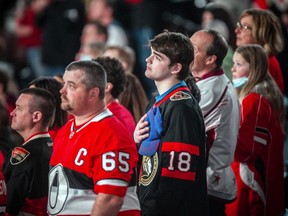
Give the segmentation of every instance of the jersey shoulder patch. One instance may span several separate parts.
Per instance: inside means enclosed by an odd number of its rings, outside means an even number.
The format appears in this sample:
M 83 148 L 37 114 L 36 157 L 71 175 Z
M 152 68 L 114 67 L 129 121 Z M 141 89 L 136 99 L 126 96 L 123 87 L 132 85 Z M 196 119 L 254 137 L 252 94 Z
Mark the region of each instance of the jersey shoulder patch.
M 13 149 L 12 152 L 10 160 L 10 162 L 12 165 L 16 165 L 22 163 L 30 154 L 30 152 L 25 149 L 21 147 L 17 147 Z
M 182 100 L 191 99 L 191 96 L 189 94 L 182 91 L 179 91 L 177 92 L 171 96 L 170 95 L 170 100 L 173 101 L 177 101 Z

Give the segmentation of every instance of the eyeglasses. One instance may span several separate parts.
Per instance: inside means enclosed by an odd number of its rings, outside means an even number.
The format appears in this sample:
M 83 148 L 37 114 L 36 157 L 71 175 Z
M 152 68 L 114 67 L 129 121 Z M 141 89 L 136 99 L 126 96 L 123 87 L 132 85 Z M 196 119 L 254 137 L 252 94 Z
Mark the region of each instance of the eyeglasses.
M 239 22 L 237 22 L 237 28 L 240 28 L 241 32 L 242 31 L 252 30 L 252 27 L 245 25 Z

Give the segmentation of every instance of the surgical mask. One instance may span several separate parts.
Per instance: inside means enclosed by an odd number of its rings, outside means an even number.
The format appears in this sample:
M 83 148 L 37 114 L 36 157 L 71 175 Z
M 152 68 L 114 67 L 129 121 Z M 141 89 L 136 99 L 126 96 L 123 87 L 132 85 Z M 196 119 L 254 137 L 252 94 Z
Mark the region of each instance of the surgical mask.
M 80 54 L 79 60 L 92 60 L 92 56 L 87 54 Z
M 244 76 L 245 77 L 237 78 L 238 79 L 233 79 L 233 84 L 235 88 L 238 88 L 243 86 L 248 80 L 248 78 Z

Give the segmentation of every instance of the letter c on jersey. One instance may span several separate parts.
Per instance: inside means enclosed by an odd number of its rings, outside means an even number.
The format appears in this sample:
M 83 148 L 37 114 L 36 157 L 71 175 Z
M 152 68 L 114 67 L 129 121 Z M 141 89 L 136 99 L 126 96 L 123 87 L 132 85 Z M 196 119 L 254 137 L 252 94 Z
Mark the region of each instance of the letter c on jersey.
M 79 166 L 83 165 L 84 162 L 85 161 L 79 158 L 83 155 L 84 156 L 88 155 L 87 154 L 87 150 L 85 148 L 81 148 L 78 153 L 75 159 L 75 161 L 74 161 L 77 166 Z

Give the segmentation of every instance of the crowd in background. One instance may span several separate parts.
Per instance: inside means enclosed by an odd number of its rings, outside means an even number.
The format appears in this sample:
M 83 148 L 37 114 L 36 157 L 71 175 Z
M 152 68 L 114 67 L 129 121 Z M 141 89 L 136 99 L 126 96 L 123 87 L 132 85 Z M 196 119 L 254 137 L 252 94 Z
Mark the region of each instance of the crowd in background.
M 1 146 L 2 156 L 16 145 L 22 145 L 23 137 L 6 127 L 9 123 L 8 113 L 13 112 L 20 90 L 29 87 L 39 87 L 49 90 L 60 99 L 59 92 L 63 85 L 63 76 L 66 66 L 74 61 L 95 59 L 103 66 L 107 73 L 107 78 L 112 87 L 107 86 L 104 101 L 113 114 L 118 117 L 132 135 L 135 127 L 147 110 L 148 101 L 154 98 L 158 90 L 153 80 L 145 76 L 147 62 L 151 51 L 147 41 L 166 29 L 172 32 L 178 32 L 190 37 L 195 52 L 195 43 L 204 47 L 212 37 L 217 38 L 213 30 L 218 32 L 227 40 L 227 53 L 223 58 L 223 64 L 218 65 L 214 68 L 201 68 L 201 62 L 197 63 L 195 53 L 194 66 L 190 68 L 200 91 L 215 85 L 213 81 L 209 87 L 203 71 L 223 73 L 233 82 L 235 88 L 244 88 L 238 91 L 240 104 L 245 105 L 247 93 L 255 88 L 257 93 L 267 96 L 269 102 L 273 104 L 272 110 L 278 110 L 273 118 L 282 123 L 274 127 L 286 134 L 283 140 L 279 139 L 284 145 L 283 153 L 284 159 L 284 176 L 287 180 L 288 164 L 288 129 L 287 125 L 288 95 L 288 1 L 274 0 L 269 1 L 255 0 L 216 0 L 212 1 L 204 0 L 169 1 L 164 0 L 2 0 L 0 5 L 0 137 L 5 145 Z M 260 46 L 264 49 L 268 57 L 268 66 L 272 79 L 266 78 L 262 80 L 272 89 L 270 93 L 253 83 L 257 79 L 248 73 L 238 77 L 236 62 L 249 63 L 251 71 L 257 71 L 257 59 L 252 59 L 253 55 L 259 56 L 259 63 L 267 60 L 261 60 L 263 53 Z M 208 171 L 212 166 L 210 175 L 214 177 L 213 166 L 221 166 L 226 163 L 232 163 L 235 150 L 235 157 L 239 161 L 245 157 L 241 149 L 232 146 L 233 156 L 229 155 L 224 162 L 215 158 L 218 150 L 209 154 Z M 56 136 L 57 131 L 72 117 L 59 108 L 62 101 L 57 101 L 55 113 L 58 118 L 51 127 L 49 132 L 52 139 Z M 202 94 L 199 104 L 203 112 L 208 140 L 208 145 L 211 137 L 216 140 L 214 125 L 209 122 L 211 113 L 205 113 L 206 99 Z M 226 213 L 233 216 L 236 207 L 231 204 Z M 214 189 L 207 173 L 208 191 Z M 235 119 L 227 117 L 237 125 L 239 120 L 236 115 L 231 114 Z M 232 165 L 234 171 L 241 169 L 241 163 Z M 256 30 L 249 25 L 249 16 L 253 16 L 253 25 Z M 207 37 L 203 44 L 195 37 L 200 33 L 201 40 Z M 240 129 L 238 136 L 245 137 L 247 133 Z M 252 8 L 264 10 L 264 14 L 254 12 Z M 213 50 L 205 51 L 211 52 L 220 58 L 221 54 Z M 259 44 L 259 47 L 246 47 L 247 44 Z M 242 36 L 247 31 L 251 31 L 251 37 Z M 261 33 L 260 29 L 267 28 L 272 30 Z M 212 30 L 207 36 L 201 30 Z M 260 16 L 271 17 L 266 22 Z M 117 58 L 117 63 L 110 59 L 105 57 Z M 285 188 L 286 204 L 287 209 L 287 188 Z M 262 100 L 253 98 L 263 106 Z M 228 191 L 233 195 L 237 191 Z M 235 132 L 231 131 L 230 135 L 234 136 Z M 231 195 L 228 200 L 236 198 Z M 280 108 L 284 103 L 284 111 Z M 245 114 L 241 113 L 243 121 Z M 211 209 L 220 207 L 210 206 Z M 232 111 L 239 114 L 239 110 Z M 223 45 L 215 43 L 218 47 Z M 117 114 L 118 109 L 122 112 Z M 241 184 L 236 185 L 241 188 Z M 247 86 L 243 87 L 248 81 Z

